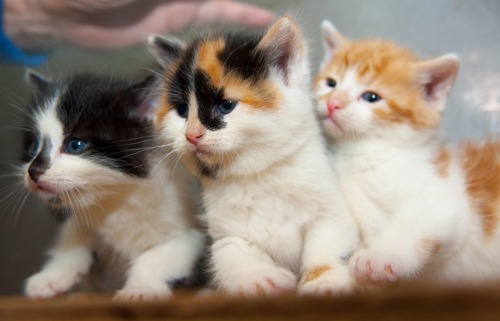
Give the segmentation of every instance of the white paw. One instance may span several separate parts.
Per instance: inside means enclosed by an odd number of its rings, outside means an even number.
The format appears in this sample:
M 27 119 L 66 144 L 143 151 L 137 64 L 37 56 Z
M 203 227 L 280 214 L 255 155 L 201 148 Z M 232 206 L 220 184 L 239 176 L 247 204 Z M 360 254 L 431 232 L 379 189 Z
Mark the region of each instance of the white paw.
M 139 301 L 152 301 L 166 299 L 172 297 L 172 292 L 169 287 L 165 285 L 153 287 L 141 286 L 127 286 L 116 293 L 114 297 L 114 301 L 122 302 Z
M 353 290 L 353 281 L 348 269 L 344 265 L 336 269 L 332 268 L 327 270 L 316 270 L 308 271 L 303 277 L 303 279 L 300 283 L 298 290 L 299 295 L 310 296 L 324 296 L 350 294 Z
M 287 292 L 296 290 L 296 278 L 293 273 L 285 269 L 276 267 L 267 266 L 248 273 L 242 273 L 239 279 L 234 281 L 225 289 L 230 295 L 247 296 L 267 296 L 278 295 Z
M 396 255 L 392 255 L 381 251 L 362 250 L 352 257 L 350 266 L 352 275 L 353 275 L 358 283 L 363 284 L 369 283 L 376 284 L 387 284 L 394 283 L 407 276 L 412 272 L 404 264 L 404 260 Z
M 42 271 L 34 275 L 27 279 L 25 287 L 25 294 L 31 298 L 49 298 L 61 295 L 67 292 L 73 288 L 73 286 L 80 282 L 80 281 L 84 273 L 73 273 L 62 270 L 51 270 L 49 271 Z

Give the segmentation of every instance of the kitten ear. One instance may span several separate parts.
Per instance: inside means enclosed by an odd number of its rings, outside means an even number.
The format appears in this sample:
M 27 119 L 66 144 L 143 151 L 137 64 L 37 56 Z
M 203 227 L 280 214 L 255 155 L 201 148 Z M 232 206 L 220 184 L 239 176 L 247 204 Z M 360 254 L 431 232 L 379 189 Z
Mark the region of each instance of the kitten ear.
M 161 93 L 160 78 L 156 73 L 152 73 L 140 82 L 133 85 L 128 89 L 128 92 L 136 93 L 136 102 L 135 109 L 132 111 L 133 117 L 137 117 L 141 119 L 154 120 L 159 105 L 160 93 Z
M 27 69 L 25 73 L 25 80 L 34 87 L 40 93 L 46 92 L 50 87 L 52 85 L 52 81 L 39 73 L 31 69 Z
M 347 44 L 348 40 L 343 37 L 329 20 L 323 20 L 322 25 L 321 24 L 323 42 L 324 52 L 323 64 L 329 63 L 333 57 L 336 51 L 341 47 Z
M 417 63 L 416 64 L 416 71 L 419 78 L 420 82 L 424 89 L 425 100 L 430 104 L 430 106 L 440 111 L 444 109 L 447 97 L 450 93 L 458 73 L 460 62 L 459 57 L 455 54 L 447 54 L 437 58 Z
M 185 44 L 180 40 L 176 37 L 170 36 L 150 35 L 148 38 L 148 46 L 150 50 L 156 58 L 159 63 L 165 68 L 181 55 L 185 48 Z
M 272 66 L 276 68 L 285 75 L 286 79 L 289 73 L 290 65 L 298 61 L 305 56 L 305 47 L 302 39 L 301 32 L 297 24 L 288 16 L 284 16 L 274 23 L 269 29 L 260 41 L 257 48 L 265 51 L 270 58 Z

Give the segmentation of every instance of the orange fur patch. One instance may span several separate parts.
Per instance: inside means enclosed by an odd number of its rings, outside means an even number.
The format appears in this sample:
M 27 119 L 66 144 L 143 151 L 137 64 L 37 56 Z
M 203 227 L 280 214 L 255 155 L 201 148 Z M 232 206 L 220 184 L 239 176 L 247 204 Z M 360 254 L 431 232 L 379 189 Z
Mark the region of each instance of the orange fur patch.
M 255 82 L 241 78 L 238 74 L 229 72 L 224 68 L 222 63 L 219 59 L 219 55 L 223 50 L 225 45 L 222 38 L 205 42 L 199 47 L 198 52 L 197 68 L 201 69 L 207 73 L 212 83 L 213 87 L 218 88 L 224 88 L 226 98 L 236 100 L 244 103 L 253 108 L 260 109 L 274 109 L 278 107 L 278 103 L 280 96 L 279 91 L 271 82 L 266 80 L 255 83 Z
M 366 40 L 362 41 L 351 42 L 340 48 L 335 54 L 333 61 L 322 70 L 316 79 L 316 83 L 334 75 L 343 78 L 348 70 L 356 68 L 358 80 L 370 90 L 382 96 L 386 102 L 386 107 L 374 109 L 374 114 L 382 121 L 393 123 L 405 123 L 418 128 L 437 127 L 441 119 L 439 112 L 429 107 L 425 101 L 422 87 L 420 86 L 414 65 L 418 60 L 411 52 L 390 42 L 378 40 Z
M 442 145 L 440 149 L 438 154 L 434 162 L 437 172 L 441 177 L 447 177 L 449 173 L 449 169 L 451 164 L 451 154 L 449 150 L 446 146 Z
M 438 254 L 440 252 L 442 245 L 442 244 L 439 240 L 426 239 L 421 242 L 422 249 L 424 252 L 424 256 L 427 258 L 430 254 L 430 256 L 434 256 Z
M 178 67 L 180 63 L 178 60 L 176 63 L 172 64 L 172 68 L 167 69 L 164 75 L 164 80 L 162 88 L 162 92 L 159 98 L 159 105 L 158 110 L 156 116 L 156 130 L 162 130 L 163 122 L 169 111 L 174 107 L 169 104 L 169 100 L 166 95 L 166 90 L 164 89 L 169 87 L 173 77 L 174 72 Z
M 198 59 L 197 64 L 201 70 L 205 71 L 209 76 L 213 84 L 221 84 L 224 77 L 223 66 L 221 62 L 218 58 L 219 53 L 223 50 L 225 45 L 223 39 L 219 37 L 219 39 L 208 41 L 203 43 L 198 50 Z
M 303 279 L 302 284 L 313 281 L 320 277 L 325 273 L 333 269 L 332 268 L 332 267 L 328 265 L 324 265 L 312 269 L 308 271 Z
M 164 95 L 161 95 L 159 101 L 160 101 L 156 117 L 156 129 L 161 130 L 162 126 L 163 126 L 163 122 L 168 113 L 171 109 L 171 106 L 168 104 L 167 99 Z
M 500 143 L 487 140 L 483 145 L 477 145 L 467 141 L 462 148 L 462 161 L 466 176 L 468 193 L 481 217 L 483 229 L 486 237 L 492 236 L 496 229 L 499 221 L 498 213 L 500 209 Z
M 256 109 L 276 109 L 279 105 L 278 103 L 280 96 L 279 92 L 271 82 L 262 82 L 253 84 L 234 75 L 228 74 L 224 80 L 223 85 L 226 94 L 229 98 L 238 100 Z

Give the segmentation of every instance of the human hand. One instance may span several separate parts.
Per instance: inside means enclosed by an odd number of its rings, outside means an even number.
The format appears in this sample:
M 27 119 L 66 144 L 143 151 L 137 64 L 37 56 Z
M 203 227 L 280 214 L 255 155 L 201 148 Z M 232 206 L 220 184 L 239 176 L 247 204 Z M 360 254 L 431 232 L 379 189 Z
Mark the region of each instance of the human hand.
M 143 42 L 148 34 L 155 33 L 175 33 L 189 26 L 211 23 L 237 23 L 255 26 L 267 25 L 274 16 L 268 11 L 252 5 L 224 0 L 193 1 L 155 0 L 4 0 L 4 26 L 6 34 L 20 47 L 33 50 L 44 49 L 57 44 L 69 44 L 88 49 L 109 50 L 129 47 Z

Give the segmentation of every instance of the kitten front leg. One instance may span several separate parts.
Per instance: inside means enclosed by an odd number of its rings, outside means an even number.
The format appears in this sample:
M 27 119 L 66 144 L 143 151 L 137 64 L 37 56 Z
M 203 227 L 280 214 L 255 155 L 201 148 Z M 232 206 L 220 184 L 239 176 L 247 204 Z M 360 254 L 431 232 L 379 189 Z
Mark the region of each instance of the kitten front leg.
M 51 258 L 40 271 L 26 280 L 25 289 L 25 294 L 31 298 L 49 298 L 63 294 L 71 290 L 74 286 L 80 282 L 82 277 L 87 273 L 92 263 L 91 238 L 91 234 L 81 231 L 71 219 L 63 225 L 60 236 L 55 246 L 51 251 Z
M 115 300 L 120 301 L 151 300 L 171 297 L 172 291 L 167 283 L 174 281 L 185 279 L 190 276 L 197 261 L 205 245 L 205 236 L 200 232 L 194 229 L 169 239 L 165 242 L 145 252 L 133 259 L 131 267 L 128 272 L 126 283 L 124 287 L 116 293 Z
M 330 218 L 319 220 L 310 226 L 306 234 L 303 252 L 303 258 L 301 278 L 298 290 L 300 295 L 327 295 L 347 293 L 353 291 L 353 281 L 348 266 L 348 261 L 353 252 L 357 249 L 359 241 L 357 229 L 353 221 L 347 220 L 341 224 L 340 220 L 333 220 Z
M 460 236 L 466 236 L 470 226 L 465 218 L 469 210 L 467 200 L 463 197 L 450 197 L 450 186 L 443 186 L 440 182 L 430 181 L 416 191 L 391 215 L 391 220 L 381 230 L 379 235 L 375 235 L 367 241 L 366 248 L 356 253 L 351 260 L 350 267 L 352 273 L 358 283 L 387 284 L 395 283 L 399 281 L 414 279 L 425 273 L 426 266 L 438 256 L 442 257 L 460 240 Z
M 277 266 L 269 256 L 259 248 L 252 246 L 240 237 L 228 236 L 215 241 L 212 247 L 212 259 L 215 281 L 222 290 L 231 295 L 244 296 L 256 296 L 275 295 L 295 290 L 296 286 L 296 276 L 290 271 L 282 267 Z

